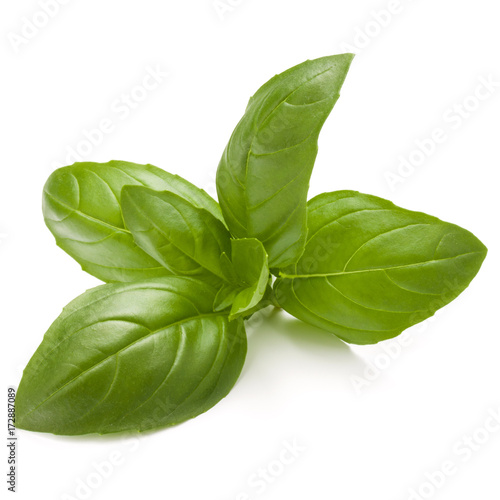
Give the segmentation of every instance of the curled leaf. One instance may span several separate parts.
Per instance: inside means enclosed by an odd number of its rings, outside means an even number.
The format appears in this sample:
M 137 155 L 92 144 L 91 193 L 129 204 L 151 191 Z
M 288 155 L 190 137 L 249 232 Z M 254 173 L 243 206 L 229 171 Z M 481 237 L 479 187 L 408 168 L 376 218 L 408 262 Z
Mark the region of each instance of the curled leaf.
M 269 257 L 269 267 L 278 268 L 290 265 L 298 259 L 302 252 L 307 231 L 306 220 L 306 203 L 310 177 L 318 150 L 317 141 L 322 126 L 339 97 L 339 93 L 353 58 L 353 54 L 343 54 L 307 61 L 277 75 L 260 88 L 250 100 L 244 115 L 236 127 L 224 152 L 217 171 L 217 192 L 223 215 L 232 234 L 238 238 L 257 238 L 264 244 Z

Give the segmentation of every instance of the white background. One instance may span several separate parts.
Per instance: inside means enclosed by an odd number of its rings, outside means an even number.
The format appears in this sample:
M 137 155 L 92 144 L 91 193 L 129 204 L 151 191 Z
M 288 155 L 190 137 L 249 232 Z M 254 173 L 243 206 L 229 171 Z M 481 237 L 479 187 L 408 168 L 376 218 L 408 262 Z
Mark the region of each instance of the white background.
M 43 222 L 40 203 L 43 183 L 56 164 L 65 164 L 68 148 L 76 148 L 104 117 L 113 121 L 113 130 L 81 157 L 91 161 L 125 160 L 152 164 L 182 175 L 214 194 L 213 178 L 221 153 L 251 94 L 273 75 L 304 60 L 345 51 L 348 43 L 357 53 L 341 96 L 320 137 L 320 151 L 311 182 L 311 197 L 325 190 L 353 189 L 388 198 L 403 207 L 423 211 L 471 230 L 490 248 L 480 273 L 463 295 L 428 321 L 411 329 L 402 348 L 398 340 L 369 347 L 352 347 L 319 330 L 302 325 L 281 313 L 250 329 L 248 357 L 241 378 L 229 396 L 206 414 L 179 426 L 134 439 L 119 437 L 67 438 L 19 431 L 18 499 L 117 498 L 202 499 L 211 500 L 281 499 L 406 500 L 414 489 L 424 497 L 444 500 L 499 499 L 500 432 L 481 432 L 490 412 L 500 412 L 500 340 L 498 324 L 499 233 L 498 206 L 500 107 L 499 6 L 491 0 L 399 0 L 335 0 L 222 0 L 218 13 L 211 0 L 172 1 L 158 0 L 70 0 L 42 27 L 21 42 L 23 26 L 41 11 L 36 0 L 20 0 L 1 4 L 1 129 L 0 225 L 3 389 L 19 383 L 22 369 L 65 303 L 98 283 L 57 247 Z M 447 138 L 392 190 L 386 177 L 417 148 L 415 141 L 431 138 L 435 128 L 443 129 Z M 150 67 L 170 72 L 129 114 L 116 101 L 139 85 Z M 439 489 L 424 483 L 446 460 L 454 463 L 455 471 Z M 498 85 L 479 104 L 473 97 L 481 79 L 493 79 Z M 295 445 L 302 450 L 285 466 L 278 463 L 286 442 Z M 119 457 L 109 477 L 98 476 L 93 464 Z M 486 442 L 480 446 L 460 444 L 466 434 Z M 464 100 L 470 111 L 468 118 L 456 118 Z M 2 468 L 5 479 L 7 448 L 3 448 Z M 259 471 L 272 481 L 255 481 Z M 90 480 L 91 490 L 76 486 Z

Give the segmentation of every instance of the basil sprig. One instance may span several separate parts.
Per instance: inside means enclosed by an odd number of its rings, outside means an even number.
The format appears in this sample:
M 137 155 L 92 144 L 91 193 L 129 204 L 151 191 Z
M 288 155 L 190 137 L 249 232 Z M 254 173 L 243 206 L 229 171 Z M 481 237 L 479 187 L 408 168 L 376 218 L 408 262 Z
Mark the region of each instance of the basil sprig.
M 307 61 L 271 79 L 253 95 L 225 150 L 217 172 L 217 189 L 220 205 L 205 192 L 185 180 L 153 166 L 114 161 L 105 164 L 79 163 L 56 170 L 48 179 L 43 192 L 43 216 L 58 245 L 79 263 L 83 270 L 108 283 L 88 291 L 70 303 L 52 325 L 24 371 L 16 399 L 16 426 L 22 429 L 68 435 L 150 430 L 176 424 L 205 412 L 228 394 L 241 372 L 246 352 L 245 319 L 269 304 L 278 305 L 297 318 L 325 329 L 348 343 L 369 344 L 388 339 L 428 317 L 458 296 L 476 275 L 487 253 L 486 247 L 469 231 L 422 213 L 405 210 L 383 199 L 353 191 L 327 192 L 307 202 L 308 184 L 317 153 L 317 139 L 323 124 L 337 100 L 353 56 L 344 54 Z

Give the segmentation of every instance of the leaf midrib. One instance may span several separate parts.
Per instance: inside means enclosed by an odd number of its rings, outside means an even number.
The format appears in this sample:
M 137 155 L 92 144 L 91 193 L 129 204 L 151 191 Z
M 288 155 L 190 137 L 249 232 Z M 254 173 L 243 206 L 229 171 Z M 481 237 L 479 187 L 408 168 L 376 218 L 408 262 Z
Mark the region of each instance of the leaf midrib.
M 151 331 L 147 334 L 131 343 L 114 353 L 104 358 L 95 364 L 78 374 L 78 375 L 67 382 L 51 394 L 44 400 L 26 414 L 23 418 L 26 418 L 44 404 L 56 394 L 72 383 L 92 370 L 106 362 L 106 361 L 137 344 L 157 333 L 188 322 L 208 317 L 214 317 L 221 316 L 221 313 L 206 313 L 180 320 L 153 331 Z
M 218 278 L 222 279 L 224 282 L 226 280 L 222 272 L 220 274 L 210 269 L 198 259 L 194 255 L 190 255 L 173 240 L 148 214 L 130 195 L 129 198 L 130 201 L 141 215 L 146 218 L 153 228 L 157 231 L 173 246 L 180 252 L 185 255 L 201 267 Z M 188 227 L 192 234 L 196 234 L 192 230 L 191 226 L 186 218 L 177 207 L 157 196 L 155 197 L 166 203 L 176 211 L 184 221 L 187 227 Z M 193 205 L 197 210 L 204 210 L 198 208 Z M 157 260 L 147 252 L 146 253 L 156 260 Z M 165 260 L 163 257 L 162 255 L 162 259 Z
M 474 252 L 469 252 L 451 257 L 440 259 L 433 259 L 412 264 L 408 264 L 397 266 L 384 267 L 351 271 L 344 271 L 332 273 L 310 274 L 302 274 L 292 275 L 284 273 L 280 273 L 280 278 L 285 279 L 319 278 L 357 274 L 376 272 L 398 269 L 403 269 L 422 266 L 430 263 L 446 261 L 469 255 L 478 254 L 482 254 L 482 251 L 476 251 Z
M 244 185 L 242 185 L 245 201 L 245 217 L 247 223 L 248 221 L 248 213 L 250 210 L 250 201 L 248 198 L 248 192 L 246 188 L 251 153 L 254 154 L 252 149 L 255 139 L 263 125 L 267 122 L 274 112 L 294 94 L 300 90 L 305 85 L 326 73 L 332 70 L 335 66 L 332 66 L 327 69 L 315 75 L 311 78 L 303 82 L 297 87 L 290 92 L 277 104 L 274 107 L 266 116 L 261 119 L 260 123 L 256 123 L 253 130 L 253 134 L 246 157 L 245 166 L 245 176 Z M 310 135 L 306 138 L 309 139 Z
M 58 198 L 51 194 L 46 191 L 45 190 L 45 194 L 53 200 L 74 213 L 78 214 L 84 218 L 103 225 L 111 229 L 115 232 L 121 232 L 131 234 L 129 230 L 115 226 L 104 221 L 91 216 L 85 213 L 80 210 L 70 206 L 63 202 Z M 66 219 L 57 220 L 49 217 L 45 217 L 45 219 L 52 221 L 56 223 L 61 223 Z

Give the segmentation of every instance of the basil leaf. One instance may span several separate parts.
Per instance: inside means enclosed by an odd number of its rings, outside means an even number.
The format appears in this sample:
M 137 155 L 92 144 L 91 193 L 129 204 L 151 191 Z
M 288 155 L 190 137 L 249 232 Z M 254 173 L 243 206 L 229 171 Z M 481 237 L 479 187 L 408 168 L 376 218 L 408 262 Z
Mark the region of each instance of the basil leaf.
M 214 310 L 222 310 L 230 306 L 229 320 L 232 320 L 253 308 L 261 301 L 264 296 L 269 279 L 269 272 L 267 255 L 261 242 L 255 239 L 232 239 L 231 244 L 232 253 L 230 261 L 224 253 L 222 257 L 223 265 L 229 284 L 222 287 L 215 299 Z
M 317 153 L 317 139 L 322 126 L 337 100 L 352 59 L 353 54 L 343 54 L 304 62 L 273 78 L 257 91 L 250 101 L 243 117 L 236 127 L 225 150 L 219 165 L 216 179 L 218 196 L 223 215 L 232 234 L 238 238 L 253 237 L 262 241 L 269 256 L 269 267 L 274 268 L 284 267 L 296 261 L 302 252 L 307 231 L 306 222 L 306 204 L 309 181 Z
M 262 244 L 257 239 L 245 239 L 231 240 L 229 233 L 222 223 L 205 210 L 197 208 L 182 198 L 168 191 L 158 192 L 145 187 L 127 186 L 123 188 L 121 200 L 124 219 L 127 227 L 132 232 L 136 244 L 175 275 L 196 277 L 221 287 L 214 301 L 214 310 L 221 311 L 231 307 L 228 318 L 232 320 L 256 306 L 264 296 L 269 276 L 266 252 Z
M 126 226 L 131 232 L 137 245 L 172 273 L 176 275 L 197 277 L 215 284 L 225 279 L 220 260 L 221 254 L 230 250 L 230 234 L 223 224 L 208 211 L 197 207 L 181 197 L 169 191 L 158 192 L 145 187 L 127 186 L 122 189 L 121 199 L 123 215 Z
M 77 261 L 85 271 L 106 282 L 125 282 L 170 274 L 161 265 L 136 246 L 129 231 L 125 228 L 121 213 L 120 198 L 121 189 L 125 185 L 142 185 L 161 190 L 167 189 L 185 198 L 195 205 L 210 211 L 216 218 L 223 219 L 217 203 L 206 193 L 178 176 L 170 174 L 151 165 L 140 165 L 128 162 L 112 161 L 104 164 L 94 163 L 79 163 L 59 169 L 52 173 L 45 185 L 43 195 L 43 211 L 46 224 L 55 237 L 57 244 Z
M 286 311 L 300 319 L 328 330 L 347 342 L 358 344 L 370 344 L 396 336 L 405 329 L 433 315 L 437 310 L 453 300 L 466 288 L 478 271 L 487 253 L 486 247 L 472 234 L 466 230 L 428 215 L 403 209 L 383 199 L 353 191 L 341 191 L 319 195 L 308 203 L 309 233 L 304 253 L 296 264 L 284 270 L 275 284 L 276 300 Z
M 211 311 L 216 290 L 202 282 L 190 278 L 169 277 L 141 282 L 105 285 L 89 290 L 69 304 L 49 329 L 42 342 L 25 369 L 16 398 L 16 426 L 28 430 L 70 435 L 93 433 L 101 434 L 130 430 L 143 431 L 176 424 L 203 413 L 227 395 L 239 376 L 246 354 L 246 339 L 242 321 L 228 322 L 227 315 Z

